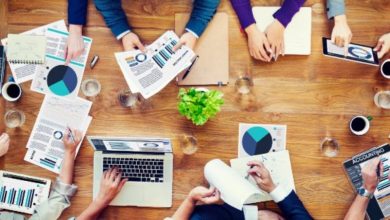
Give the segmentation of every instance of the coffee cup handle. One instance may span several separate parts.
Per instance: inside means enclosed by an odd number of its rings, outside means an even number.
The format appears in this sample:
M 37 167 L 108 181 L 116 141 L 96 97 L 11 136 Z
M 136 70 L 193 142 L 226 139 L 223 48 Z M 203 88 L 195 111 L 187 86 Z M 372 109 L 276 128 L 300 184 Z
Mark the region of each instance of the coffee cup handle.
M 370 116 L 365 117 L 370 121 L 374 119 L 372 118 L 374 117 Z

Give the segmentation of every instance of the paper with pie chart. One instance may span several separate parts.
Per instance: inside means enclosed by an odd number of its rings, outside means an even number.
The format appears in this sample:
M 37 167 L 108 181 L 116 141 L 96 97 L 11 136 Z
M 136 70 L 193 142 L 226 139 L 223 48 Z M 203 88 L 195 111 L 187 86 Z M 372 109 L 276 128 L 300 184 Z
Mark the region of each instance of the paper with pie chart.
M 286 137 L 287 125 L 257 124 L 251 124 L 239 123 L 239 130 L 238 157 L 243 157 L 256 155 L 263 154 L 270 152 L 274 152 L 281 151 L 286 149 Z
M 48 50 L 52 52 L 46 54 L 46 63 L 38 66 L 33 80 L 31 86 L 31 90 L 41 93 L 64 97 L 76 97 L 80 87 L 89 53 L 92 42 L 92 39 L 87 37 L 83 37 L 85 50 L 80 56 L 74 59 L 67 65 L 65 65 L 65 51 L 68 33 L 64 31 L 52 28 L 48 28 L 46 34 L 50 47 Z

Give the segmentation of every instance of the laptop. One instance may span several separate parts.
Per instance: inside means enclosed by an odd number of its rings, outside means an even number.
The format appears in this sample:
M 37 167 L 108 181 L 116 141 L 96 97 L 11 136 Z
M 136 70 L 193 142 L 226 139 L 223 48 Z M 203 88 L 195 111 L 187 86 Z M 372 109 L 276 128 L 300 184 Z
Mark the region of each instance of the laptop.
M 99 191 L 100 183 L 103 172 L 112 167 L 118 167 L 122 172 L 122 178 L 127 178 L 128 180 L 120 192 L 109 205 L 115 206 L 127 206 L 150 207 L 172 207 L 172 201 L 173 165 L 173 158 L 172 145 L 170 139 L 158 138 L 141 138 L 119 137 L 109 137 L 87 136 L 88 140 L 95 150 L 94 155 L 93 195 L 95 199 Z

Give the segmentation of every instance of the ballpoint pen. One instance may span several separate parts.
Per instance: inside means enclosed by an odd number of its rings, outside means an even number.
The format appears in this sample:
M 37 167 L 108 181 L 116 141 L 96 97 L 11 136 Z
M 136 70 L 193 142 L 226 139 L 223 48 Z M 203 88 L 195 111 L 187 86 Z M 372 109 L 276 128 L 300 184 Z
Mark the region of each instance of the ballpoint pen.
M 75 143 L 75 139 L 73 135 L 72 131 L 68 126 L 67 129 L 69 134 L 68 138 L 69 136 L 74 144 Z

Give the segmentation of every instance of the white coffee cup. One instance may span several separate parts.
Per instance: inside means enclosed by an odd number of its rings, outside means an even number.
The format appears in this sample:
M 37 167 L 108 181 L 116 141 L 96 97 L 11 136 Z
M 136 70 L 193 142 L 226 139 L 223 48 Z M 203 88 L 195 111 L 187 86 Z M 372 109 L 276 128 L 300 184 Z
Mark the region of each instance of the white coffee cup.
M 4 84 L 2 90 L 2 95 L 6 101 L 13 102 L 17 101 L 21 96 L 22 94 L 22 90 L 20 86 L 17 83 L 13 82 L 8 82 Z M 10 88 L 13 87 L 14 89 L 13 91 L 9 91 L 9 87 Z M 13 92 L 12 94 L 9 92 Z
M 386 65 L 386 67 L 390 66 L 390 59 L 386 59 L 388 60 L 383 61 L 382 65 L 381 63 L 380 71 L 383 77 L 388 78 L 386 79 L 390 79 L 390 68 L 386 68 L 387 71 L 385 72 L 384 66 Z
M 354 134 L 360 136 L 365 134 L 369 131 L 370 125 L 370 120 L 372 119 L 364 116 L 356 116 L 352 118 L 349 125 L 350 127 L 350 131 Z

